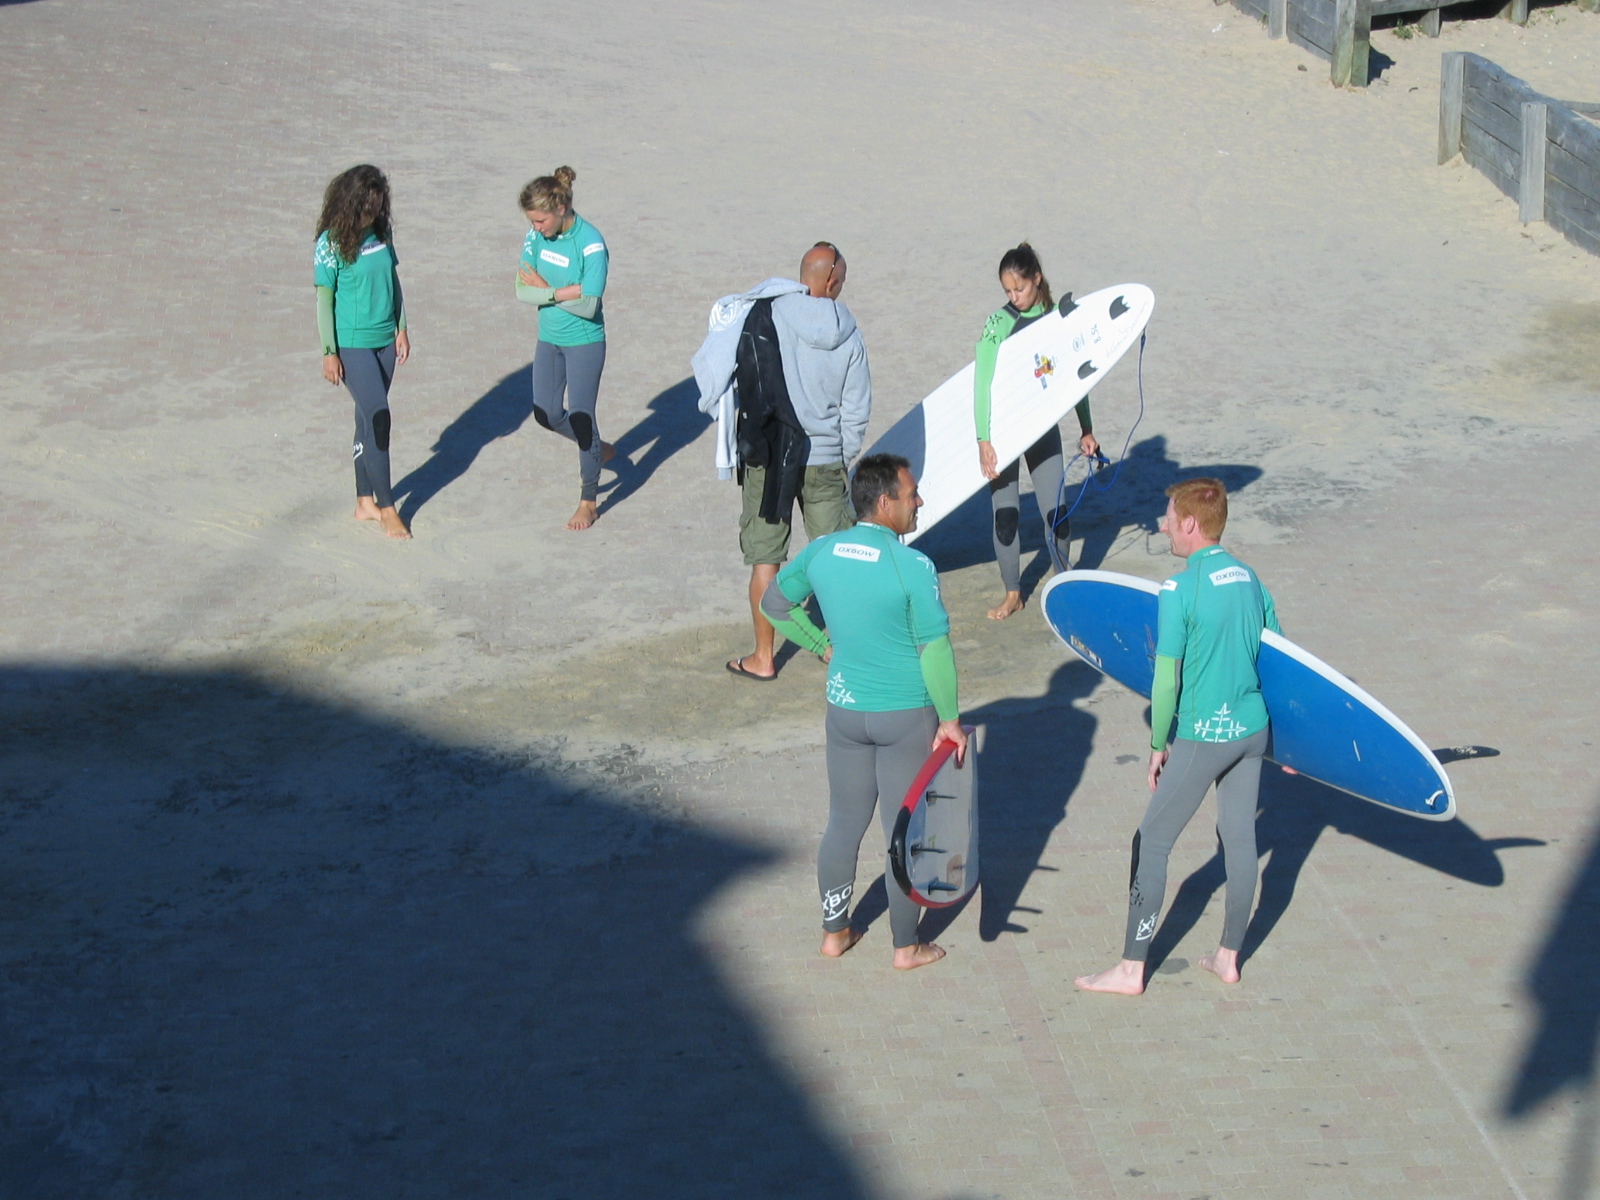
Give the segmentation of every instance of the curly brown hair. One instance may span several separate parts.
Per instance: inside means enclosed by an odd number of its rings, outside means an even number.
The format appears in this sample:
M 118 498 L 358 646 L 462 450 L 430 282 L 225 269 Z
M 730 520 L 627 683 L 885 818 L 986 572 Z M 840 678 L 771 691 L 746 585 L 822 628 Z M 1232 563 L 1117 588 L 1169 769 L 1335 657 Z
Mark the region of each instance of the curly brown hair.
M 370 227 L 379 240 L 388 243 L 391 236 L 391 216 L 389 183 L 383 172 L 371 164 L 361 164 L 350 168 L 334 178 L 325 189 L 323 206 L 316 233 L 319 238 L 326 231 L 342 262 L 352 263 L 359 254 L 363 231 Z

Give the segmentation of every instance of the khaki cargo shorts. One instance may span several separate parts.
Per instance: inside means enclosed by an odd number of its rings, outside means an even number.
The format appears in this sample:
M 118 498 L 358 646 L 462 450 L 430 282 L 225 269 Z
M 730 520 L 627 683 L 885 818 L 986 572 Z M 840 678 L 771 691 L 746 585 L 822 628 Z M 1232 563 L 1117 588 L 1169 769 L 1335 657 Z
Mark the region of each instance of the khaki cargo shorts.
M 848 475 L 843 464 L 806 467 L 798 500 L 807 537 L 813 539 L 852 527 L 857 522 L 850 502 Z M 787 560 L 792 526 L 790 518 L 770 523 L 759 516 L 766 473 L 765 468 L 745 468 L 740 529 L 740 543 L 746 565 L 780 565 Z

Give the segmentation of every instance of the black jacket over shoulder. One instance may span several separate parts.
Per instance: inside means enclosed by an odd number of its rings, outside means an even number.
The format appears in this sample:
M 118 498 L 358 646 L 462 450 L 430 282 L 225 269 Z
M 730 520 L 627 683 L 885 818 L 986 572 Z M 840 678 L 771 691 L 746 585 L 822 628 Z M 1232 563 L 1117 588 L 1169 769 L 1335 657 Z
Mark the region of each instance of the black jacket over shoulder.
M 738 400 L 737 438 L 741 486 L 745 467 L 763 467 L 766 471 L 759 516 L 770 523 L 788 519 L 801 487 L 811 442 L 799 421 L 788 394 L 776 330 L 772 319 L 772 299 L 761 299 L 753 305 L 742 328 L 736 359 L 735 382 Z

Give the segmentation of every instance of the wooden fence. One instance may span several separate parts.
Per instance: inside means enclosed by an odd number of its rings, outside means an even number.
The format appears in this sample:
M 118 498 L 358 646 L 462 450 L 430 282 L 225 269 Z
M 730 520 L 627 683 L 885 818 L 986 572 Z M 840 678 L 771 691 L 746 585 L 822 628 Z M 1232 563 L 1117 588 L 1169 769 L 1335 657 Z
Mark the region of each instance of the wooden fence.
M 1441 165 L 1460 155 L 1518 203 L 1523 224 L 1543 220 L 1582 248 L 1600 255 L 1600 126 L 1581 113 L 1600 114 L 1600 105 L 1563 103 L 1543 95 L 1480 56 L 1462 51 L 1443 54 L 1438 151 Z
M 1330 78 L 1336 86 L 1365 87 L 1368 83 L 1370 31 L 1374 0 L 1233 0 L 1235 7 L 1265 22 L 1272 39 L 1284 38 L 1330 61 Z
M 1439 36 L 1443 7 L 1437 0 L 1231 0 L 1235 6 L 1266 24 L 1270 38 L 1285 38 L 1330 62 L 1330 80 L 1335 86 L 1366 87 L 1369 81 L 1371 23 L 1373 18 L 1421 13 L 1420 30 L 1431 37 Z M 1527 24 L 1530 0 L 1508 0 L 1498 15 L 1517 24 Z M 1600 0 L 1576 0 L 1579 8 L 1586 11 L 1600 11 Z

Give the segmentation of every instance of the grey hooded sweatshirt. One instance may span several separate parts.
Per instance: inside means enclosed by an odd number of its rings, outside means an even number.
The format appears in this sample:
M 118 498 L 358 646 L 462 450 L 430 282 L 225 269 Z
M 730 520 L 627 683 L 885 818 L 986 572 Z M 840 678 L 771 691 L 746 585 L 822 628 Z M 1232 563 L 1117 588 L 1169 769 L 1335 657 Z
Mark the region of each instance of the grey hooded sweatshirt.
M 802 293 L 779 295 L 772 303 L 772 316 L 778 336 L 785 383 L 796 415 L 812 441 L 807 466 L 849 463 L 861 451 L 870 414 L 871 400 L 870 377 L 865 347 L 851 312 L 843 303 Z

